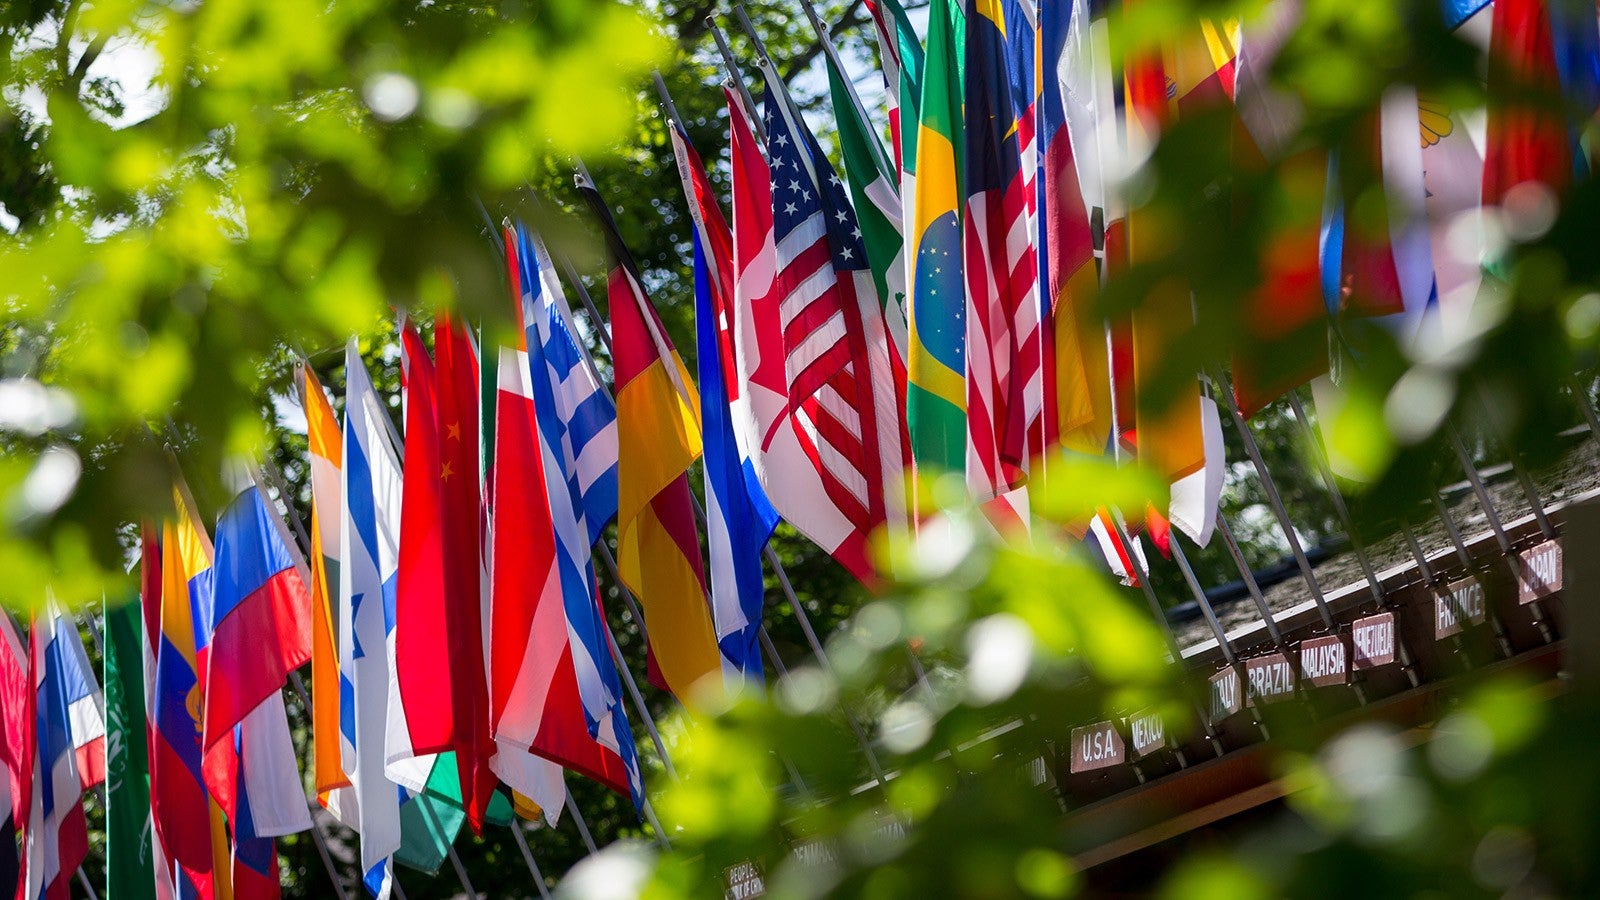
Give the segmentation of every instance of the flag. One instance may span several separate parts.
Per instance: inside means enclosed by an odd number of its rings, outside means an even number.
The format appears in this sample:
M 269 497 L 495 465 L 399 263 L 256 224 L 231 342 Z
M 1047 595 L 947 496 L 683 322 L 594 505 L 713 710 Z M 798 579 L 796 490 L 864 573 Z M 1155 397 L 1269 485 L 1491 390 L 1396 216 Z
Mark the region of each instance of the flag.
M 909 194 L 911 173 L 906 170 L 915 157 L 915 145 L 924 63 L 924 50 L 900 0 L 868 0 L 867 4 L 872 20 L 879 50 L 880 70 L 884 81 L 890 140 L 900 176 L 900 196 L 905 199 Z M 903 128 L 907 110 L 910 114 L 911 128 Z
M 762 680 L 763 670 L 758 642 L 765 596 L 761 556 L 778 518 L 760 484 L 753 461 L 737 439 L 732 412 L 737 392 L 737 350 L 734 340 L 735 318 L 732 234 L 713 193 L 700 159 L 680 127 L 672 131 L 675 156 L 695 223 L 696 353 L 700 386 L 710 590 L 713 622 L 724 668 L 731 685 L 747 679 Z
M 963 165 L 961 51 L 964 28 L 961 11 L 948 0 L 933 0 L 930 6 L 927 45 L 914 169 L 915 175 L 906 240 L 911 254 L 908 371 L 906 409 L 910 447 L 917 473 L 963 472 L 966 446 L 965 325 L 964 287 L 961 270 L 962 238 L 961 213 Z
M 436 414 L 436 382 L 434 366 L 414 327 L 402 326 L 402 370 L 404 379 L 405 459 L 401 534 L 395 604 L 394 655 L 386 737 L 386 769 L 390 779 L 415 792 L 425 791 L 435 755 L 451 750 L 454 744 L 452 667 L 440 663 L 449 658 L 447 596 L 443 538 L 442 473 Z
M 839 132 L 841 155 L 862 242 L 872 271 L 876 296 L 882 301 L 899 392 L 903 395 L 908 336 L 906 321 L 906 265 L 898 166 L 886 155 L 877 133 L 853 89 L 853 85 L 830 40 L 822 39 L 831 100 Z M 891 107 L 892 131 L 898 141 L 898 104 Z M 888 68 L 899 69 L 898 60 L 885 56 L 886 76 Z M 898 85 L 888 88 L 887 95 L 892 99 L 898 96 Z
M 688 702 L 695 682 L 721 671 L 706 595 L 704 574 L 687 473 L 688 466 L 701 455 L 702 443 L 698 393 L 641 285 L 637 269 L 595 187 L 586 181 L 580 186 L 603 229 L 612 258 L 608 279 L 619 450 L 618 564 L 622 581 L 637 596 L 645 615 L 651 654 L 665 684 L 682 701 Z
M 280 836 L 311 827 L 281 693 L 291 672 L 309 661 L 311 646 L 311 600 L 304 576 L 291 557 L 281 521 L 254 484 L 237 495 L 218 521 L 212 603 L 196 609 L 197 662 L 204 674 L 203 764 L 206 786 L 239 836 L 239 783 L 247 781 L 253 805 L 253 826 L 261 836 Z
M 771 63 L 761 66 L 767 87 L 765 104 L 771 171 L 775 274 L 767 296 L 759 302 L 776 312 L 756 311 L 750 321 L 760 329 L 747 340 L 742 328 L 738 345 L 743 356 L 756 345 L 760 367 L 783 365 L 783 375 L 756 371 L 752 383 L 782 385 L 782 407 L 763 405 L 760 437 L 764 459 L 757 471 L 777 512 L 818 543 L 865 582 L 874 576 L 866 545 L 876 530 L 904 520 L 903 475 L 907 463 L 900 402 L 891 347 L 859 227 L 842 182 L 786 94 L 786 90 Z M 753 404 L 767 399 L 751 395 Z
M 1168 279 L 1154 284 L 1131 316 L 1134 403 L 1132 421 L 1124 417 L 1123 428 L 1134 427 L 1138 459 L 1171 483 L 1202 472 L 1205 463 L 1198 382 L 1186 379 L 1164 403 L 1158 403 L 1152 388 L 1173 350 L 1192 335 L 1194 322 L 1188 286 Z M 1167 65 L 1160 50 L 1148 50 L 1127 60 L 1124 74 L 1127 106 L 1128 145 L 1153 144 L 1172 117 L 1174 102 L 1169 99 Z M 1167 240 L 1159 220 L 1147 207 L 1128 210 L 1127 228 L 1129 261 L 1136 265 L 1157 261 Z
M 1024 143 L 1031 153 L 1033 125 L 1029 116 L 1018 116 L 1019 106 L 1031 105 L 1031 94 L 1014 101 L 1012 73 L 1008 69 L 1007 36 L 1031 35 L 1031 26 L 1014 3 L 977 3 L 968 22 L 965 55 L 965 127 L 962 176 L 964 205 L 961 268 L 965 278 L 965 337 L 966 479 L 969 492 L 982 503 L 1024 485 L 1030 458 L 1042 451 L 1042 444 L 1028 440 L 1043 407 L 1043 340 L 1037 294 L 1038 265 L 1030 220 L 1034 183 L 1023 161 Z M 1025 54 L 1031 76 L 1033 54 L 1030 40 Z
M 340 582 L 342 553 L 340 529 L 344 514 L 341 481 L 342 448 L 338 422 L 321 383 L 308 365 L 297 366 L 297 380 L 306 419 L 312 501 L 310 537 L 310 557 L 312 605 L 312 689 L 313 783 L 320 803 L 341 821 L 347 821 L 343 806 L 347 802 L 349 782 L 340 764 L 340 667 L 333 623 L 334 605 L 331 599 Z
M 1050 3 L 1039 6 L 1038 43 L 1041 77 L 1037 109 L 1040 162 L 1040 218 L 1042 311 L 1046 324 L 1044 397 L 1047 441 L 1081 453 L 1103 454 L 1112 428 L 1104 320 L 1091 314 L 1098 285 L 1091 221 L 1080 182 L 1079 168 L 1067 111 L 1069 94 L 1083 87 L 1081 80 L 1069 84 L 1061 69 L 1071 63 L 1067 44 L 1075 29 L 1074 17 L 1087 14 L 1077 3 Z
M 346 346 L 346 414 L 341 444 L 339 493 L 345 499 L 336 531 L 342 563 L 337 588 L 341 774 L 349 783 L 352 803 L 340 808 L 342 822 L 359 833 L 362 882 L 372 897 L 388 898 L 393 886 L 392 858 L 401 851 L 407 832 L 422 831 L 423 852 L 411 854 L 427 870 L 429 861 L 443 856 L 455 833 L 454 827 L 428 841 L 430 829 L 412 827 L 402 819 L 401 806 L 426 804 L 436 822 L 450 822 L 452 809 L 430 796 L 399 789 L 385 774 L 385 758 L 397 580 L 404 476 L 385 408 L 374 388 L 353 338 Z M 456 829 L 462 815 L 453 814 Z
M 106 704 L 106 900 L 172 898 L 170 874 L 155 865 L 150 828 L 149 768 L 146 730 L 143 607 L 135 598 L 105 610 L 103 676 Z M 146 561 L 155 563 L 156 571 L 146 575 L 145 587 L 159 589 L 159 563 L 150 547 L 143 554 Z M 157 888 L 157 871 L 161 871 L 162 889 Z
M 155 625 L 154 677 L 148 702 L 151 710 L 150 758 L 152 815 L 156 856 L 173 869 L 178 896 L 227 897 L 230 883 L 226 835 L 218 836 L 212 825 L 220 826 L 220 810 L 215 811 L 202 777 L 201 733 L 203 710 L 202 668 L 198 665 L 195 610 L 211 607 L 214 588 L 213 546 L 183 489 L 174 490 L 176 516 L 163 524 L 160 545 L 160 590 L 145 596 L 147 623 Z
M 505 453 L 495 469 L 508 469 L 495 489 L 497 551 L 522 534 L 524 559 L 496 552 L 494 565 L 492 673 L 497 757 L 504 778 L 520 763 L 513 754 L 531 752 L 593 779 L 642 805 L 643 787 L 609 632 L 599 607 L 591 549 L 618 508 L 617 413 L 577 342 L 578 333 L 549 258 L 537 236 L 521 229 L 506 236 L 514 290 L 519 292 L 527 364 L 514 372 L 503 368 L 499 380 L 501 418 L 496 429 L 497 450 Z M 535 453 L 552 531 L 558 591 L 537 565 L 538 530 L 542 524 Z M 512 508 L 506 498 L 520 493 L 527 501 Z M 531 788 L 522 792 L 542 802 L 542 795 Z M 560 811 L 545 808 L 547 818 Z M 519 478 L 525 489 L 511 487 Z
M 88 854 L 87 822 L 82 806 L 82 792 L 104 780 L 104 733 L 103 702 L 73 620 L 60 611 L 53 599 L 47 602 L 31 628 L 28 669 L 33 687 L 31 765 L 27 827 L 23 830 L 26 859 L 26 896 L 40 900 L 65 900 L 71 895 L 71 879 Z
M 446 596 L 447 658 L 458 662 L 449 675 L 455 756 L 468 818 L 475 834 L 481 835 L 487 811 L 497 783 L 487 763 L 493 751 L 489 734 L 483 622 L 483 542 L 484 528 L 478 443 L 479 381 L 477 356 L 461 324 L 442 311 L 435 319 L 435 348 L 437 383 L 437 435 L 441 460 L 440 481 Z
M 1239 222 L 1273 215 L 1259 259 L 1260 278 L 1255 290 L 1242 301 L 1239 338 L 1234 349 L 1232 367 L 1235 402 L 1243 416 L 1251 417 L 1277 398 L 1328 369 L 1328 311 L 1317 267 L 1322 205 L 1326 202 L 1327 153 L 1321 149 L 1290 151 L 1301 113 L 1297 101 L 1272 83 L 1271 68 L 1299 20 L 1298 4 L 1279 0 L 1243 26 L 1234 73 L 1236 114 L 1231 141 L 1232 164 L 1244 175 L 1259 180 L 1262 207 L 1251 209 L 1236 201 L 1233 214 Z
M 1494 3 L 1489 58 L 1489 100 L 1482 201 L 1485 206 L 1500 206 L 1511 189 L 1523 182 L 1536 181 L 1560 195 L 1572 182 L 1571 146 L 1559 99 L 1561 95 L 1561 74 L 1557 64 L 1551 26 L 1551 14 L 1545 0 L 1500 0 Z M 1592 11 L 1585 27 L 1592 32 L 1596 27 Z
M 35 741 L 33 688 L 22 641 L 10 616 L 0 614 L 0 764 L 4 769 L 0 782 L 0 807 L 5 817 L 3 829 L 4 840 L 0 840 L 0 883 L 14 885 L 10 897 L 24 898 L 25 874 L 16 839 L 19 829 L 23 829 L 22 844 L 27 845 L 26 826 L 31 805 L 33 753 Z
M 728 371 L 733 361 L 730 297 L 719 304 L 713 297 L 710 263 L 698 234 L 693 240 L 696 299 L 697 356 L 701 387 L 702 419 L 705 428 L 704 479 L 713 617 L 721 656 L 730 682 L 764 679 L 758 635 L 762 626 L 765 592 L 761 557 L 778 519 L 756 477 L 753 464 L 739 456 L 728 403 Z M 731 266 L 731 259 L 721 264 Z

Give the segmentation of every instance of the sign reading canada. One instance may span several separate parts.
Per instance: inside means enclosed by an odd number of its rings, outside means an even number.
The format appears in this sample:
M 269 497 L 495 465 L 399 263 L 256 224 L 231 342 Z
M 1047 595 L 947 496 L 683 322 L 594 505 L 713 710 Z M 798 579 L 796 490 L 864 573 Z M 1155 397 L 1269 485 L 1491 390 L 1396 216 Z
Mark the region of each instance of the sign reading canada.
M 1348 658 L 1344 639 L 1336 634 L 1303 641 L 1300 646 L 1300 676 L 1314 686 L 1321 687 L 1345 684 L 1348 679 Z
M 1072 752 L 1070 772 L 1075 774 L 1104 768 L 1122 763 L 1126 758 L 1125 745 L 1113 722 L 1107 721 L 1073 729 L 1071 736 Z
M 1351 642 L 1352 653 L 1351 666 L 1354 670 L 1373 669 L 1395 662 L 1396 634 L 1396 621 L 1393 613 L 1382 613 L 1357 620 L 1352 625 Z
M 1526 604 L 1548 596 L 1562 589 L 1562 554 L 1560 545 L 1554 541 L 1548 541 L 1520 553 L 1518 557 L 1517 575 L 1519 603 Z
M 1210 717 L 1213 723 L 1218 723 L 1243 709 L 1240 682 L 1237 671 L 1232 666 L 1214 674 L 1210 679 Z
M 1129 729 L 1133 751 L 1137 757 L 1144 757 L 1166 746 L 1164 722 L 1161 716 L 1153 710 L 1134 714 L 1129 720 Z
M 1246 660 L 1246 675 L 1248 683 L 1248 700 L 1253 706 L 1256 701 L 1269 702 L 1293 696 L 1295 684 L 1295 674 L 1287 656 L 1280 652 Z
M 1447 594 L 1435 593 L 1435 632 L 1436 640 L 1459 634 L 1462 630 L 1462 618 L 1472 624 L 1480 624 L 1486 621 L 1486 608 L 1483 588 L 1477 581 L 1470 579 L 1450 584 Z

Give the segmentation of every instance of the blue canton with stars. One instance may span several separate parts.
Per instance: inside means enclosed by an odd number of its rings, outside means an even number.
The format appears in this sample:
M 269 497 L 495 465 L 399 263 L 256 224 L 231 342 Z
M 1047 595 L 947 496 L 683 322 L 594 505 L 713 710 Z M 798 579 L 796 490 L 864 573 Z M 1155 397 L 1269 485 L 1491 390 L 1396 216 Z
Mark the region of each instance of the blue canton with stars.
M 780 244 L 800 224 L 819 214 L 824 218 L 830 254 L 835 271 L 868 269 L 868 263 L 860 229 L 848 197 L 844 180 L 838 175 L 803 120 L 798 120 L 799 136 L 790 131 L 788 120 L 780 111 L 780 100 L 768 84 L 764 96 L 764 110 L 773 186 L 775 239 Z M 804 164 L 808 160 L 816 173 L 815 181 Z

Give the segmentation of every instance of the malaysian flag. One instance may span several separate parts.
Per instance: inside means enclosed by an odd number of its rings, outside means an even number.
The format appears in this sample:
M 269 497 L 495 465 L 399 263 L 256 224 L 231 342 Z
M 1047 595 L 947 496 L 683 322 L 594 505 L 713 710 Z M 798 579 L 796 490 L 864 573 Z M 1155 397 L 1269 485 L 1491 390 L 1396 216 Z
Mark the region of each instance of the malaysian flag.
M 819 473 L 826 502 L 846 518 L 855 533 L 864 538 L 904 510 L 899 487 L 904 464 L 899 411 L 883 313 L 859 228 L 843 182 L 791 106 L 769 62 L 761 67 L 767 82 L 765 113 L 770 161 L 776 262 L 774 283 L 788 389 L 786 415 L 762 434 L 763 447 L 769 446 L 778 427 L 788 421 L 812 468 Z M 765 483 L 779 513 L 799 526 L 801 517 L 790 513 L 795 504 L 815 504 L 770 479 Z M 861 578 L 870 573 L 870 565 L 863 558 L 848 566 Z M 788 472 L 776 480 L 788 482 Z
M 967 484 L 979 501 L 994 499 L 1024 484 L 1030 458 L 1042 451 L 1044 345 L 1037 286 L 1035 171 L 1037 167 L 1032 116 L 1032 25 L 1015 2 L 980 6 L 968 22 L 965 65 L 966 151 L 964 155 L 965 206 L 963 252 L 967 310 L 966 320 Z

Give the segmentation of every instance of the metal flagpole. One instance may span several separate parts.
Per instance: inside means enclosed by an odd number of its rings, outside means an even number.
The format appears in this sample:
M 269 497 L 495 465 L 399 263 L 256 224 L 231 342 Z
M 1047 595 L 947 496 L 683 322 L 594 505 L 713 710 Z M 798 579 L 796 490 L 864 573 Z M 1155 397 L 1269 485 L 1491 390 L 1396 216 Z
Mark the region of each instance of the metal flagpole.
M 510 829 L 527 866 L 534 877 L 535 884 L 542 900 L 551 900 L 551 895 L 545 883 L 544 876 L 533 855 L 519 820 L 514 818 L 510 825 Z
M 764 125 L 748 88 L 739 72 L 739 68 L 723 33 L 711 15 L 704 20 L 714 39 L 716 45 L 744 107 L 748 119 L 752 124 L 759 139 L 764 145 L 766 138 Z
M 781 562 L 769 546 L 764 549 L 764 557 L 773 569 L 812 649 L 822 664 L 832 673 L 831 666 L 806 612 L 793 591 Z M 565 254 L 557 251 L 557 260 L 579 296 L 596 333 L 609 353 L 611 347 L 611 338 L 604 319 L 598 312 L 584 283 Z M 881 786 L 885 784 L 883 770 L 858 720 L 841 700 L 841 708 L 864 753 L 875 780 Z M 608 397 L 611 393 L 599 376 L 587 347 L 579 343 L 581 352 Z M 593 187 L 593 182 L 581 160 L 576 160 L 576 166 L 580 176 Z M 703 521 L 704 516 L 696 501 L 696 516 Z M 619 589 L 626 590 L 618 578 Z
M 1454 423 L 1447 419 L 1446 426 L 1448 440 L 1484 512 L 1499 548 L 1514 569 L 1520 566 L 1520 560 L 1515 554 L 1508 536 L 1477 470 Z M 1554 539 L 1555 533 L 1545 516 L 1536 492 L 1517 462 L 1513 451 L 1509 464 L 1521 481 L 1542 531 L 1547 539 Z M 1542 604 L 1536 600 L 1528 604 L 1533 619 L 1545 643 L 1552 643 L 1554 636 Z M 1443 514 L 1443 504 L 1436 491 L 1435 500 Z M 1509 656 L 1509 646 L 1502 633 L 1502 641 Z
M 1199 605 L 1210 627 L 1228 666 L 1233 669 L 1242 684 L 1247 684 L 1247 675 L 1238 659 L 1231 642 L 1217 617 L 1209 597 L 1205 594 L 1182 548 L 1180 535 L 1169 533 L 1169 547 L 1186 583 Z M 1270 734 L 1258 707 L 1251 707 L 1251 715 L 1264 738 L 1270 739 Z M 1296 683 L 1298 684 L 1299 665 L 1286 651 L 1284 656 L 1296 673 Z
M 1487 595 L 1488 587 L 1484 577 L 1482 568 L 1475 563 L 1437 488 L 1433 487 L 1430 495 L 1436 514 L 1444 525 L 1460 562 L 1468 574 Z M 1485 615 L 1497 640 L 1502 656 L 1511 657 L 1512 649 L 1497 616 L 1486 601 L 1485 606 Z M 1441 583 L 1440 591 L 1464 630 L 1472 625 L 1464 610 L 1447 583 Z
M 1330 632 L 1337 631 L 1337 625 L 1287 512 L 1277 488 L 1247 423 L 1233 401 L 1231 383 L 1219 371 L 1214 380 L 1213 398 L 1226 407 L 1262 484 L 1267 498 L 1320 614 L 1326 628 Z
M 85 874 L 80 866 L 75 873 L 78 880 L 90 900 L 99 900 L 99 895 Z

